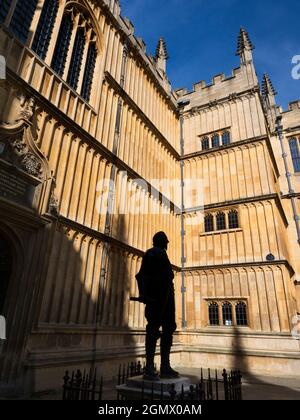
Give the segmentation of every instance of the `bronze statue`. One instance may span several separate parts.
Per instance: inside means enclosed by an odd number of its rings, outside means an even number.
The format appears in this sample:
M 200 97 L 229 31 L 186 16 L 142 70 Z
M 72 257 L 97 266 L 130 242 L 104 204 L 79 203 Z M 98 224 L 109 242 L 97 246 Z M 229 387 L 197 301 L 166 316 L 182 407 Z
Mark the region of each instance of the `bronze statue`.
M 160 378 L 175 378 L 179 377 L 179 373 L 172 369 L 170 365 L 170 353 L 173 341 L 173 335 L 177 328 L 175 320 L 175 307 L 174 286 L 173 282 L 174 276 L 173 270 L 166 251 L 167 251 L 169 240 L 164 232 L 158 232 L 153 239 L 153 248 L 147 251 L 143 259 L 140 272 L 136 276 L 138 283 L 140 295 L 139 301 L 143 302 L 146 306 L 145 310 L 145 314 L 148 324 L 146 330 L 146 365 L 144 373 L 144 379 L 154 381 L 159 380 L 159 377 L 155 370 L 154 364 L 154 360 L 157 340 L 160 338 L 161 359 Z M 162 333 L 159 332 L 162 327 Z

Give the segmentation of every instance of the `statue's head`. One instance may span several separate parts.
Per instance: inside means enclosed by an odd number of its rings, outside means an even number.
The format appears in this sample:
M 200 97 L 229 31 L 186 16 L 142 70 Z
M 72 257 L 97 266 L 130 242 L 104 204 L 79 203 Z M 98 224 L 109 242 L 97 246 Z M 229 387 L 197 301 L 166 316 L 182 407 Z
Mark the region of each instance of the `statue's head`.
M 155 234 L 153 238 L 153 243 L 154 247 L 158 247 L 167 250 L 169 241 L 167 235 L 163 232 L 159 232 Z

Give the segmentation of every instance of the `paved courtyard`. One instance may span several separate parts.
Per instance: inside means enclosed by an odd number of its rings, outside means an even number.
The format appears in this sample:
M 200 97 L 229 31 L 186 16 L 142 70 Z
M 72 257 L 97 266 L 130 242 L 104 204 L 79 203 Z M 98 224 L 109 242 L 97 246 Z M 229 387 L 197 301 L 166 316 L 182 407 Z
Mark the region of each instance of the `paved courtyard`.
M 286 378 L 267 376 L 257 376 L 246 374 L 243 378 L 243 400 L 300 400 L 300 372 L 298 376 Z M 200 377 L 200 370 L 187 368 L 185 369 L 179 369 L 182 375 L 190 376 L 192 380 L 197 380 L 197 377 Z

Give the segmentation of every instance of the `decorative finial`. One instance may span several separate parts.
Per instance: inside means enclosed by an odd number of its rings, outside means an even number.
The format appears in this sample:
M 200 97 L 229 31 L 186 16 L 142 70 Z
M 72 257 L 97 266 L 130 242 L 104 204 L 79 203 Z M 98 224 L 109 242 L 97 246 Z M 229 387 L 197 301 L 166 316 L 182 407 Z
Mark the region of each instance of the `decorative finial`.
M 241 26 L 240 31 L 238 38 L 238 43 L 236 55 L 242 57 L 243 57 L 246 51 L 250 51 L 249 52 L 255 49 L 255 47 L 251 41 L 248 32 L 242 27 Z
M 263 76 L 262 85 L 261 89 L 264 97 L 271 96 L 276 96 L 277 94 L 277 93 L 270 78 L 268 74 L 265 73 Z
M 166 46 L 165 40 L 162 38 L 160 38 L 157 46 L 156 51 L 155 59 L 157 64 L 157 68 L 165 73 L 166 73 L 166 63 L 168 58 L 169 58 Z

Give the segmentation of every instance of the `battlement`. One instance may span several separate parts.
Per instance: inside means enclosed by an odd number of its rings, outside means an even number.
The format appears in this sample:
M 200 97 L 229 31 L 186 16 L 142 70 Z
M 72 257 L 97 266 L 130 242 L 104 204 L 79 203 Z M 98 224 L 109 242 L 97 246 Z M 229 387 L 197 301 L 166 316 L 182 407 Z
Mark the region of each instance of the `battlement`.
M 289 103 L 288 106 L 288 111 L 290 111 L 299 110 L 300 108 L 300 99 Z
M 172 90 L 170 81 L 168 80 L 167 75 L 158 68 L 157 63 L 155 59 L 151 54 L 147 54 L 147 46 L 143 38 L 135 35 L 135 28 L 133 24 L 130 19 L 121 15 L 121 9 L 118 14 L 113 16 L 118 20 L 121 30 L 126 33 L 127 37 L 130 41 L 134 48 L 136 53 L 141 57 L 144 62 L 146 67 L 151 70 L 152 73 L 168 95 L 169 95 L 174 105 L 176 104 L 176 98 L 175 94 Z
M 251 62 L 234 69 L 233 68 L 232 74 L 227 77 L 224 73 L 215 75 L 212 79 L 211 85 L 202 80 L 193 85 L 193 89 L 189 91 L 185 88 L 178 89 L 175 91 L 177 98 L 190 100 L 191 104 L 191 108 L 207 104 L 225 97 L 245 91 L 258 86 L 258 83 L 253 64 Z

